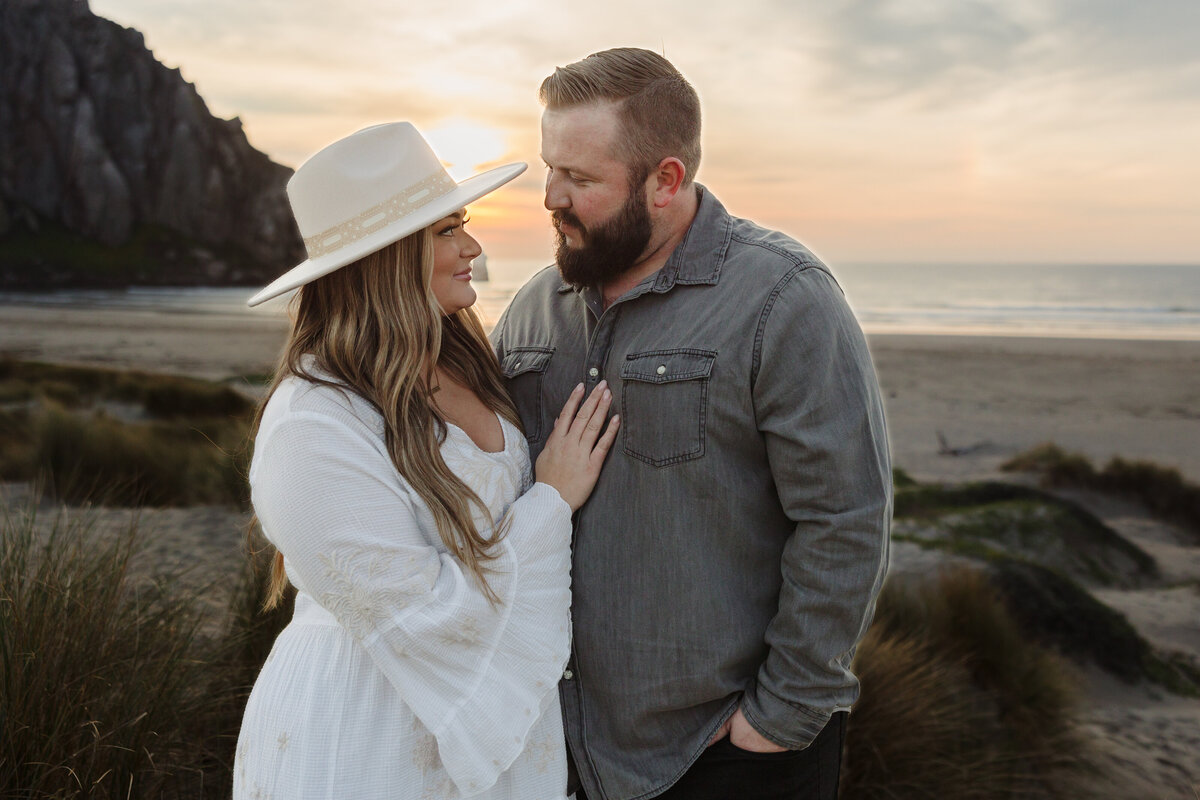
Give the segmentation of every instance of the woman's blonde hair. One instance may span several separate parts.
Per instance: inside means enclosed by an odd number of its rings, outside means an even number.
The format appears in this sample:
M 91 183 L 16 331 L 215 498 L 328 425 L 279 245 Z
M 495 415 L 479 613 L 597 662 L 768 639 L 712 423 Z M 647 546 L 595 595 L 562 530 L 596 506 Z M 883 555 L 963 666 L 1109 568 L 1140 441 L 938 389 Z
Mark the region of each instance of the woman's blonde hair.
M 518 413 L 504 387 L 499 367 L 482 325 L 472 307 L 444 315 L 431 287 L 433 264 L 433 233 L 428 227 L 302 287 L 294 299 L 292 328 L 273 381 L 258 414 L 284 378 L 292 376 L 353 391 L 376 407 L 384 420 L 386 448 L 397 471 L 429 507 L 445 547 L 475 576 L 490 599 L 497 599 L 485 580 L 486 562 L 494 557 L 493 546 L 504 534 L 504 525 L 494 521 L 488 536 L 479 531 L 472 516 L 472 506 L 491 516 L 484 502 L 446 465 L 439 448 L 448 432 L 432 398 L 435 365 L 469 388 L 489 407 L 520 428 Z M 275 552 L 265 607 L 277 606 L 287 586 L 282 553 Z

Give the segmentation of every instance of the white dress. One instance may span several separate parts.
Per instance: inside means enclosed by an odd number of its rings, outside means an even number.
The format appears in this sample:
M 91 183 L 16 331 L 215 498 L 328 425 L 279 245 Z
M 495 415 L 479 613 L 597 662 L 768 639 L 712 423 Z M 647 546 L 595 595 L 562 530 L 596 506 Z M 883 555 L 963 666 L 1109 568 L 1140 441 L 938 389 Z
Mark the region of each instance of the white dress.
M 462 430 L 451 426 L 441 450 L 447 465 L 481 497 L 497 520 L 507 511 L 510 521 L 487 581 L 501 601 L 492 605 L 468 572 L 443 546 L 428 508 L 394 469 L 384 445 L 382 419 L 357 395 L 294 378 L 282 382 L 264 411 L 250 472 L 253 503 L 266 536 L 284 555 L 288 577 L 298 590 L 295 616 L 276 641 L 249 698 L 237 746 L 234 773 L 234 800 L 487 798 L 491 800 L 549 800 L 565 798 L 566 760 L 557 687 L 570 651 L 570 508 L 551 486 L 532 483 L 525 437 L 503 420 L 505 447 L 499 454 L 481 451 Z

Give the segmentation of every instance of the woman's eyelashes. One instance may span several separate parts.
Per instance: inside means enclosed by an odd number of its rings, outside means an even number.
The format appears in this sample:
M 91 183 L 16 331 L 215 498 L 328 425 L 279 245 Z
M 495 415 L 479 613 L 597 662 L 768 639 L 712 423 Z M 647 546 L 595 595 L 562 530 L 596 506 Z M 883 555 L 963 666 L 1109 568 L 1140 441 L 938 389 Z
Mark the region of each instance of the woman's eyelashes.
M 437 228 L 436 235 L 453 236 L 454 232 L 459 229 L 464 228 L 470 220 L 470 216 L 465 216 L 460 219 L 456 217 L 451 218 L 441 227 Z

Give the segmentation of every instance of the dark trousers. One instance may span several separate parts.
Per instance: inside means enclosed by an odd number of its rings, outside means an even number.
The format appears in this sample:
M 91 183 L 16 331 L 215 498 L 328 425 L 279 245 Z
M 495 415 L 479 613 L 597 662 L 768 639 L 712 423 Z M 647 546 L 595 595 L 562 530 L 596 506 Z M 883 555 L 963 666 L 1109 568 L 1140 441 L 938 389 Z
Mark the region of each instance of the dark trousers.
M 754 753 L 736 748 L 727 737 L 710 746 L 679 780 L 656 800 L 836 800 L 845 733 L 847 712 L 837 712 L 811 745 L 803 750 L 778 753 Z M 581 792 L 576 795 L 577 800 L 588 800 Z

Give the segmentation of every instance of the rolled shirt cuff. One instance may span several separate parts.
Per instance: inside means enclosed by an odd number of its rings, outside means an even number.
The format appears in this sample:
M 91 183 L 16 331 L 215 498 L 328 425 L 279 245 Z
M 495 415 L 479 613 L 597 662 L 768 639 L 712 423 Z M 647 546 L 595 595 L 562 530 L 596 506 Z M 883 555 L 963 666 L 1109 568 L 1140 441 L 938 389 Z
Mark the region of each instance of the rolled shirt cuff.
M 765 738 L 779 746 L 794 750 L 806 749 L 827 725 L 835 709 L 823 710 L 786 702 L 758 685 L 744 694 L 740 707 L 748 722 Z

